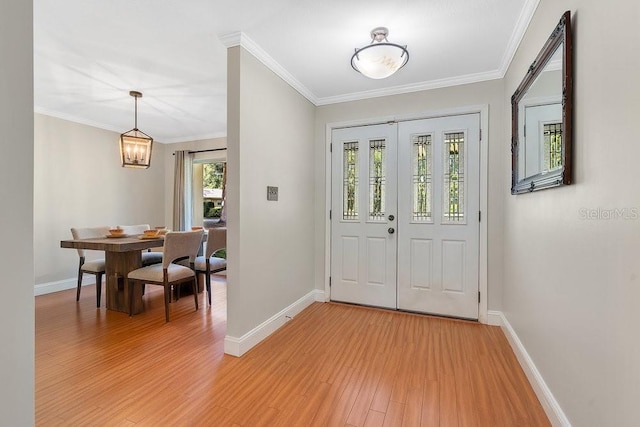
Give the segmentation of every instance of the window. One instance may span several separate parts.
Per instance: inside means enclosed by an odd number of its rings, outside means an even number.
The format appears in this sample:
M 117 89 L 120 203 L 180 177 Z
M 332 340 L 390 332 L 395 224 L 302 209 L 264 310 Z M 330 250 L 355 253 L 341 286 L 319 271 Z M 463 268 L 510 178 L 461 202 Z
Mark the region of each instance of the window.
M 444 195 L 443 218 L 443 222 L 464 222 L 464 201 L 465 195 L 464 180 L 465 160 L 464 139 L 465 135 L 460 131 L 455 133 L 446 133 L 444 143 L 445 151 L 443 197 Z
M 385 212 L 385 183 L 386 179 L 385 156 L 385 139 L 373 140 L 369 141 L 370 148 L 369 171 L 370 188 L 369 201 L 369 220 L 377 221 L 384 220 Z
M 347 142 L 343 144 L 343 220 L 358 220 L 358 189 L 359 185 L 358 178 L 359 171 L 358 152 L 358 141 L 353 142 Z
M 413 176 L 413 221 L 420 222 L 429 222 L 432 218 L 431 213 L 432 193 L 431 170 L 432 166 L 431 161 L 432 135 L 413 135 L 412 140 L 413 147 L 412 154 Z
M 205 219 L 220 218 L 223 202 L 223 192 L 226 176 L 226 162 L 203 163 L 203 216 Z
M 544 124 L 543 128 L 544 142 L 544 156 L 543 173 L 557 169 L 562 167 L 563 163 L 562 158 L 562 123 L 550 123 L 548 124 Z

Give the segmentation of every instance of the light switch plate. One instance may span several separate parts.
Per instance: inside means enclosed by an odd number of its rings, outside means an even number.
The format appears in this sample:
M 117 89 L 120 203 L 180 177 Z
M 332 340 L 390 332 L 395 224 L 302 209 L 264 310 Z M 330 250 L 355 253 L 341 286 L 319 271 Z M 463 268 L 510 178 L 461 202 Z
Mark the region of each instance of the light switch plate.
M 272 186 L 267 186 L 267 200 L 270 201 L 277 201 L 278 199 L 278 187 Z

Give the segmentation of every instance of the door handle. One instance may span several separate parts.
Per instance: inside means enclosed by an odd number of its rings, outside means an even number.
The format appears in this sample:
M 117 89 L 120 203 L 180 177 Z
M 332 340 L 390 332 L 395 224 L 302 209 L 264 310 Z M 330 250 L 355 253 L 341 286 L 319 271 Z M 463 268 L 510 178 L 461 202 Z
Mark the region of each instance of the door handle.
M 393 228 L 388 228 L 388 232 L 389 234 L 393 234 L 395 231 L 395 229 Z
M 388 218 L 389 221 L 393 221 L 395 219 L 394 215 L 389 215 Z

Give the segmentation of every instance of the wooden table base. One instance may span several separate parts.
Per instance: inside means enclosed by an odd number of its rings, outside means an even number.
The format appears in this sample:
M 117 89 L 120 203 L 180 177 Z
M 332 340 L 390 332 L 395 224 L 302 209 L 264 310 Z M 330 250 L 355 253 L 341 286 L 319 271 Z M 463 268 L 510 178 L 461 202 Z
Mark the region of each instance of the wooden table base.
M 141 255 L 141 251 L 115 252 L 106 251 L 106 258 L 106 305 L 107 309 L 129 313 L 129 292 L 125 285 L 125 277 L 129 272 L 142 266 Z M 143 312 L 142 290 L 141 286 L 136 286 L 134 290 L 133 299 L 133 314 L 137 314 Z

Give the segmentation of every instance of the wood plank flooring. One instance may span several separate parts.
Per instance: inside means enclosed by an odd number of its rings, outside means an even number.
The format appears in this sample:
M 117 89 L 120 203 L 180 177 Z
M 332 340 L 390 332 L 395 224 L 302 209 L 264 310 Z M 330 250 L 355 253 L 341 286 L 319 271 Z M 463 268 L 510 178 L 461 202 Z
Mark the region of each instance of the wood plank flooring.
M 329 303 L 315 303 L 242 358 L 223 355 L 226 320 L 226 291 L 224 278 L 213 275 L 214 307 L 208 308 L 202 293 L 199 312 L 194 311 L 193 297 L 184 297 L 171 305 L 171 323 L 164 323 L 162 288 L 147 286 L 145 312 L 130 318 L 125 314 L 95 308 L 95 289 L 84 287 L 80 303 L 76 303 L 74 290 L 36 297 L 36 424 L 40 426 L 101 425 L 128 426 L 548 426 L 548 420 L 500 329 L 474 323 Z

